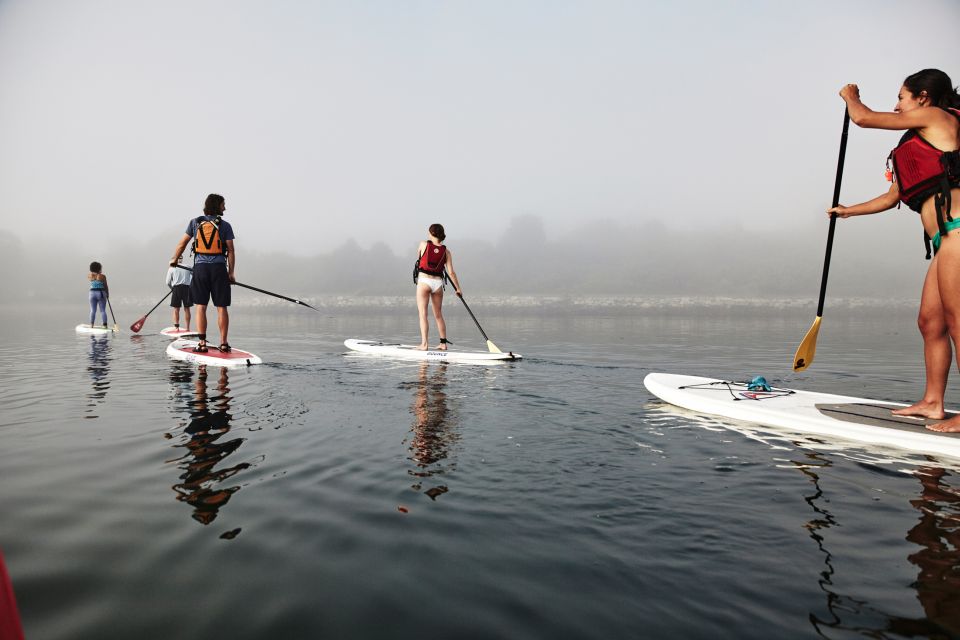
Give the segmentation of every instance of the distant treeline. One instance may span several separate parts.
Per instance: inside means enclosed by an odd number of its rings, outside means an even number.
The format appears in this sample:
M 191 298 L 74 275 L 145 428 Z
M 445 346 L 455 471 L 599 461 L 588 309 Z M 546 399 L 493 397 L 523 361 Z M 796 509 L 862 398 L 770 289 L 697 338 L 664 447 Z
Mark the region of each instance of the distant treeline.
M 507 228 L 488 239 L 450 237 L 448 242 L 465 291 L 475 295 L 679 295 L 773 297 L 797 296 L 817 301 L 827 225 L 813 222 L 801 230 L 753 230 L 735 226 L 681 231 L 655 221 L 632 225 L 596 221 L 556 239 L 549 239 L 541 217 L 529 215 L 515 217 Z M 4 270 L 0 288 L 4 301 L 30 300 L 69 301 L 79 297 L 86 287 L 86 270 L 91 259 L 102 262 L 115 296 L 162 296 L 167 262 L 178 237 L 159 237 L 144 241 L 125 241 L 96 256 L 75 245 L 29 244 L 9 231 L 0 230 L 0 249 Z M 241 282 L 302 297 L 324 294 L 357 295 L 404 295 L 412 292 L 411 274 L 417 238 L 411 238 L 409 254 L 399 255 L 381 240 L 365 246 L 351 239 L 333 251 L 306 257 L 257 251 L 256 238 L 245 238 L 238 224 L 237 277 Z M 920 238 L 898 238 L 914 228 L 898 222 L 882 225 L 842 221 L 838 228 L 828 290 L 834 296 L 917 297 L 925 269 Z

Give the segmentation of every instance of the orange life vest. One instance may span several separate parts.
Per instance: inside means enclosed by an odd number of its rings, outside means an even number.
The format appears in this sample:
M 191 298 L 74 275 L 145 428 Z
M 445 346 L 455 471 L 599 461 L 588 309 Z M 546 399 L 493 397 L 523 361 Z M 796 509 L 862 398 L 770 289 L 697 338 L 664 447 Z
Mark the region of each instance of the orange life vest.
M 219 232 L 219 218 L 214 221 L 208 220 L 204 215 L 196 219 L 196 226 L 193 245 L 193 252 L 197 254 L 212 255 L 227 255 L 226 245 L 221 240 Z

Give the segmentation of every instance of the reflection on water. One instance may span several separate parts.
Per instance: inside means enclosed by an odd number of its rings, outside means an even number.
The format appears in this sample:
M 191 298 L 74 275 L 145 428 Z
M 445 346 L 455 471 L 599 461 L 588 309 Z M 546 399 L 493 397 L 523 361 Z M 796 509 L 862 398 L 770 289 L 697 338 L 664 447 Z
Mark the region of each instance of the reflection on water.
M 921 468 L 915 473 L 921 484 L 922 490 L 919 498 L 911 501 L 911 505 L 921 513 L 919 521 L 907 534 L 906 539 L 920 546 L 920 550 L 908 557 L 909 561 L 920 569 L 915 585 L 918 598 L 930 623 L 954 637 L 960 637 L 960 491 L 944 483 L 944 477 L 948 475 L 943 468 Z
M 181 422 L 183 437 L 175 447 L 184 450 L 182 456 L 169 461 L 175 463 L 182 471 L 179 482 L 172 486 L 178 500 L 193 507 L 192 519 L 205 525 L 213 523 L 219 512 L 239 489 L 240 485 L 224 486 L 227 480 L 251 465 L 245 462 L 229 466 L 223 464 L 243 443 L 243 438 L 226 439 L 231 429 L 230 396 L 228 368 L 215 367 L 215 380 L 212 390 L 208 386 L 208 370 L 203 364 L 195 370 L 190 365 L 173 366 L 170 379 L 175 385 L 187 383 L 193 378 L 193 392 L 185 404 L 189 419 L 185 423 Z M 223 537 L 233 537 L 236 532 Z
M 87 370 L 90 376 L 92 389 L 87 395 L 88 401 L 85 419 L 94 419 L 98 417 L 94 412 L 96 408 L 105 398 L 110 385 L 109 374 L 109 366 L 111 358 L 111 338 L 106 335 L 91 335 Z
M 411 411 L 414 416 L 410 437 L 405 442 L 411 455 L 408 459 L 414 463 L 415 468 L 408 470 L 409 474 L 418 479 L 412 487 L 419 492 L 423 489 L 423 483 L 433 478 L 454 470 L 455 462 L 450 456 L 450 449 L 459 439 L 455 412 L 449 409 L 446 390 L 448 373 L 446 363 L 433 366 L 429 363 L 421 362 L 416 382 L 403 384 L 414 389 L 414 399 Z M 433 500 L 448 491 L 446 484 L 435 484 L 423 492 Z
M 823 554 L 825 567 L 818 582 L 821 590 L 827 595 L 828 620 L 811 612 L 809 619 L 819 635 L 830 638 L 830 630 L 853 631 L 859 634 L 878 638 L 899 637 L 960 638 L 960 492 L 944 484 L 945 470 L 938 468 L 923 468 L 914 473 L 921 483 L 921 496 L 910 503 L 922 514 L 918 524 L 907 533 L 906 539 L 920 546 L 921 550 L 908 556 L 908 560 L 920 569 L 917 579 L 913 584 L 925 615 L 919 619 L 887 614 L 866 601 L 837 593 L 834 587 L 835 568 L 832 555 L 825 545 L 824 531 L 839 524 L 823 503 L 830 502 L 823 495 L 816 469 L 832 466 L 831 462 L 816 454 L 810 454 L 803 464 L 795 463 L 814 485 L 815 493 L 804 498 L 816 514 L 805 526 Z

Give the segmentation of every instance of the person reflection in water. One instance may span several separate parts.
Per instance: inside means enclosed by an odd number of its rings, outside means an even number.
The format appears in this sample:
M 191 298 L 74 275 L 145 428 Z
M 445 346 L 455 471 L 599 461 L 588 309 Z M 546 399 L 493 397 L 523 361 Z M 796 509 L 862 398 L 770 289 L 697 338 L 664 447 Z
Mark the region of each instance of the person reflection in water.
M 918 599 L 929 621 L 946 633 L 943 637 L 960 638 L 960 491 L 945 484 L 942 480 L 946 474 L 944 468 L 920 468 L 915 474 L 922 484 L 921 497 L 910 502 L 920 513 L 920 520 L 907 534 L 906 539 L 923 548 L 907 557 L 920 570 L 915 585 Z
M 415 391 L 412 411 L 414 418 L 408 449 L 411 454 L 410 459 L 417 467 L 407 472 L 418 480 L 412 487 L 419 492 L 425 480 L 455 469 L 450 459 L 450 448 L 460 439 L 454 428 L 456 422 L 447 404 L 446 384 L 447 364 L 432 365 L 427 362 L 421 362 L 417 381 L 412 385 Z M 423 492 L 433 500 L 449 490 L 446 485 L 436 485 Z
M 812 482 L 817 492 L 805 499 L 815 512 L 815 517 L 807 523 L 807 528 L 825 556 L 825 568 L 820 574 L 820 587 L 827 595 L 827 616 L 811 612 L 809 618 L 820 637 L 839 637 L 835 631 L 852 631 L 861 637 L 884 638 L 960 638 L 960 491 L 945 484 L 943 480 L 947 473 L 941 468 L 920 468 L 914 474 L 922 484 L 920 497 L 909 502 L 920 514 L 919 522 L 907 532 L 905 539 L 921 548 L 907 556 L 907 560 L 920 570 L 912 585 L 922 609 L 922 616 L 915 617 L 893 614 L 859 597 L 850 596 L 838 591 L 837 564 L 826 546 L 827 532 L 839 523 L 827 507 L 827 502 L 819 484 L 818 468 L 832 466 L 832 462 L 815 455 L 806 460 L 802 471 Z
M 223 439 L 230 431 L 230 401 L 227 368 L 215 367 L 219 371 L 216 386 L 216 394 L 210 397 L 207 386 L 208 371 L 204 365 L 198 367 L 194 391 L 194 398 L 190 403 L 190 421 L 183 430 L 188 440 L 176 446 L 187 450 L 182 457 L 174 460 L 183 471 L 180 476 L 181 482 L 172 486 L 177 495 L 177 499 L 194 507 L 192 518 L 205 525 L 214 521 L 220 510 L 240 487 L 220 487 L 222 483 L 250 465 L 242 463 L 226 468 L 217 469 L 243 442 L 243 438 Z
M 97 406 L 104 400 L 110 387 L 109 374 L 110 350 L 110 338 L 106 336 L 91 336 L 88 370 L 91 380 L 92 391 L 88 395 L 87 413 L 92 414 Z M 99 417 L 96 415 L 86 415 L 87 420 Z

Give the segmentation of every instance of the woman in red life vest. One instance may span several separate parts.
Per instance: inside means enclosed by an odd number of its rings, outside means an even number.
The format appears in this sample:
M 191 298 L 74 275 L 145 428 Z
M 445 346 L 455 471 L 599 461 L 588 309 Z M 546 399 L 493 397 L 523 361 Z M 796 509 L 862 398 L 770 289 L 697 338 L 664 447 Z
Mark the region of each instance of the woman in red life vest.
M 442 313 L 442 308 L 445 274 L 454 286 L 457 296 L 462 293 L 458 279 L 453 267 L 452 253 L 442 244 L 446 234 L 442 224 L 432 224 L 429 228 L 429 240 L 420 242 L 418 250 L 416 298 L 419 316 L 421 339 L 419 350 L 429 350 L 428 335 L 429 326 L 427 311 L 431 301 L 441 343 L 435 348 L 446 351 L 448 343 L 445 323 Z
M 936 419 L 944 419 L 944 395 L 954 347 L 960 344 L 960 150 L 960 97 L 946 73 L 935 69 L 926 69 L 909 76 L 903 83 L 893 113 L 872 111 L 861 102 L 857 85 L 847 84 L 839 93 L 847 105 L 851 120 L 860 127 L 907 131 L 890 156 L 892 185 L 886 193 L 870 200 L 850 207 L 839 206 L 827 212 L 842 218 L 886 211 L 901 202 L 918 212 L 927 237 L 931 239 L 935 250 L 922 289 L 918 325 L 924 341 L 926 384 L 923 399 L 912 405 L 892 413 Z M 960 416 L 928 427 L 937 431 L 960 432 Z M 960 366 L 960 348 L 957 353 Z

